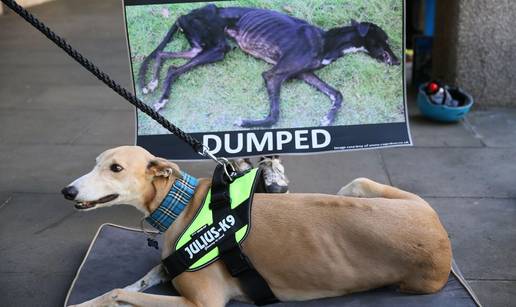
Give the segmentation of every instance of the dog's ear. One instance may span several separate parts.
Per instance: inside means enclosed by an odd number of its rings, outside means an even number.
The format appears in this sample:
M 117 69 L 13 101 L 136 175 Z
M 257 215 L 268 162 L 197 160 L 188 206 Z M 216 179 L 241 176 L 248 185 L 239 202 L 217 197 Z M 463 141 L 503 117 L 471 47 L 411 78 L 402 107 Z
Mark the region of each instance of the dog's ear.
M 168 178 L 172 176 L 179 178 L 181 178 L 181 173 L 178 166 L 176 164 L 169 161 L 165 159 L 159 158 L 155 158 L 150 160 L 147 166 L 147 172 L 154 177 L 161 177 Z
M 351 22 L 352 26 L 355 27 L 361 37 L 365 37 L 367 34 L 369 30 L 370 26 L 368 23 L 363 23 L 355 21 L 357 20 L 352 19 Z

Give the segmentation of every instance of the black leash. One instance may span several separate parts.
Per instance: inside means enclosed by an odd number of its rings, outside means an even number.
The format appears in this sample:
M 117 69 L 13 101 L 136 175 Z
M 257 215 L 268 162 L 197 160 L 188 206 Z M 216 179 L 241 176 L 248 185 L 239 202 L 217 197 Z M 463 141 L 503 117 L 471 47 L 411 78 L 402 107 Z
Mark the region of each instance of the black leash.
M 199 154 L 212 159 L 220 164 L 225 160 L 219 159 L 209 152 L 207 147 L 190 135 L 186 133 L 166 119 L 161 115 L 143 102 L 134 95 L 111 78 L 69 44 L 61 37 L 54 32 L 42 22 L 29 12 L 13 0 L 0 0 L 7 6 L 23 18 L 53 42 L 81 65 L 94 75 L 101 81 L 138 109 L 148 115 L 177 137 L 188 144 Z

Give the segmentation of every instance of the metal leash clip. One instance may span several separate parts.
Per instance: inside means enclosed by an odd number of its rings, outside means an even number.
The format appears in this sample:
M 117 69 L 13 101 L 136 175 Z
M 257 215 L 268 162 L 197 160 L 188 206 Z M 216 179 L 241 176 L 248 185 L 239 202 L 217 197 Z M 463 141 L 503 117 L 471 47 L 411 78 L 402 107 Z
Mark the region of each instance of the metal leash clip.
M 234 166 L 227 158 L 221 157 L 222 158 L 218 158 L 218 162 L 223 166 L 224 170 L 224 172 L 230 182 L 231 182 L 237 177 L 238 173 Z
M 219 158 L 218 158 L 210 152 L 208 147 L 206 145 L 202 145 L 202 151 L 197 152 L 203 156 L 211 159 L 220 165 L 223 166 L 225 174 L 229 180 L 229 181 L 233 181 L 236 175 L 237 175 L 237 171 L 233 165 L 228 159 L 223 157 Z
M 203 155 L 201 156 L 207 157 L 218 163 L 218 164 L 223 165 L 223 162 L 219 161 L 219 158 L 218 158 L 209 151 L 209 147 L 203 144 L 202 147 L 202 151 L 198 151 L 198 154 Z

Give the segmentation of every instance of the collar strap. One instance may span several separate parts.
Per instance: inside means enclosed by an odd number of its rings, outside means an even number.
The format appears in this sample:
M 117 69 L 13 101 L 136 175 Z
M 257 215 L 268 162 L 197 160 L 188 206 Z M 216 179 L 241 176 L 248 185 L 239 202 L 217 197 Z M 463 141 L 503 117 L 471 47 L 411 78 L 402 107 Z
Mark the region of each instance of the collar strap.
M 168 229 L 181 213 L 194 195 L 195 189 L 198 184 L 198 179 L 184 172 L 181 172 L 182 178 L 177 178 L 171 188 L 167 195 L 161 203 L 146 219 L 149 224 L 161 232 L 165 232 Z

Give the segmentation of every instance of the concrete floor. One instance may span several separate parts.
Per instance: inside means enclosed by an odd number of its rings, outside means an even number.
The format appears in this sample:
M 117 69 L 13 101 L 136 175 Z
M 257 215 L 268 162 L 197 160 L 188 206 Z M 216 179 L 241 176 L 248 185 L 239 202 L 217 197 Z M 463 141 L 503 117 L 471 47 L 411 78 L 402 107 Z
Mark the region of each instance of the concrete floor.
M 71 60 L 22 20 L 11 13 L 0 17 L 0 296 L 0 306 L 58 306 L 62 304 L 67 290 L 91 239 L 100 224 L 107 222 L 136 226 L 141 218 L 132 208 L 109 208 L 85 214 L 77 212 L 59 194 L 60 188 L 92 167 L 95 156 L 107 148 L 133 142 L 134 120 L 133 110 L 121 99 Z M 416 147 L 298 157 L 284 157 L 293 192 L 321 192 L 334 193 L 353 178 L 364 176 L 420 194 L 436 208 L 449 232 L 458 264 L 485 306 L 511 306 L 516 300 L 516 109 L 494 109 L 471 114 L 466 122 L 447 125 L 434 124 L 421 118 L 411 104 L 411 127 Z M 84 1 L 70 0 L 41 5 L 32 9 L 34 13 L 126 87 L 130 84 L 128 62 L 120 2 L 97 0 Z M 181 163 L 182 167 L 197 176 L 208 176 L 213 167 L 211 163 Z

